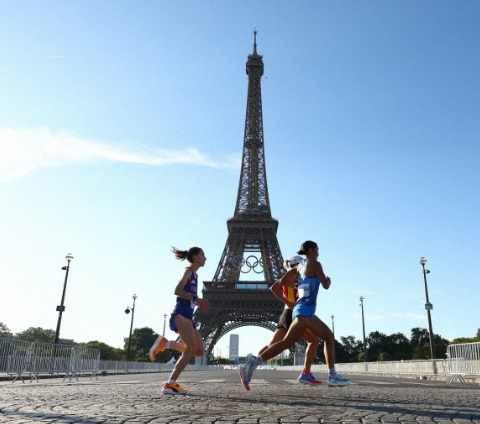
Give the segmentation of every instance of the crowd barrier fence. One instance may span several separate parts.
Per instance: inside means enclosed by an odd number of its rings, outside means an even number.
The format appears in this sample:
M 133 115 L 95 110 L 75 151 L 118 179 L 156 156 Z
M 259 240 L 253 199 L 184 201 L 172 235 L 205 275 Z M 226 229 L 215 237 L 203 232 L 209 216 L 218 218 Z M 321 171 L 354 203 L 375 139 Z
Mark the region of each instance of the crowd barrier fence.
M 173 371 L 175 365 L 168 363 L 162 363 L 123 361 L 100 360 L 99 368 L 99 372 L 117 374 L 140 373 L 169 372 Z M 195 365 L 189 364 L 185 369 L 189 371 L 195 371 L 218 370 L 219 366 L 209 365 Z
M 457 378 L 466 385 L 465 378 L 473 378 L 480 377 L 480 342 L 475 342 L 473 343 L 467 343 L 451 345 L 447 346 L 447 354 L 446 365 L 448 378 L 446 383 L 450 384 Z
M 420 378 L 424 377 L 435 378 L 445 378 L 445 360 L 403 360 L 399 361 L 387 361 L 351 363 L 335 363 L 336 371 L 347 374 L 365 374 L 370 375 L 415 377 Z M 326 364 L 317 364 L 311 366 L 312 372 L 321 372 L 328 373 L 328 369 Z M 280 367 L 278 369 L 302 371 L 303 365 Z
M 18 378 L 24 383 L 24 375 L 28 374 L 30 381 L 36 380 L 38 383 L 40 374 L 47 374 L 51 376 L 57 376 L 64 375 L 64 380 L 68 378 L 69 381 L 74 378 L 78 380 L 77 374 L 81 372 L 84 376 L 87 373 L 93 377 L 97 378 L 100 359 L 100 351 L 97 349 L 93 349 L 75 346 L 59 344 L 54 344 L 39 342 L 29 342 L 10 339 L 0 338 L 0 373 L 3 372 L 7 373 L 14 383 Z
M 31 345 L 29 342 L 4 338 L 0 338 L 0 372 L 6 372 L 15 382 L 19 377 L 23 382 L 23 374 L 29 365 L 31 356 Z
M 18 378 L 24 383 L 23 376 L 29 374 L 30 381 L 37 380 L 40 374 L 48 374 L 52 376 L 62 376 L 70 381 L 74 378 L 78 381 L 78 374 L 85 375 L 90 374 L 90 378 L 98 378 L 98 373 L 110 373 L 117 374 L 159 372 L 171 372 L 175 366 L 170 363 L 161 363 L 100 360 L 100 350 L 68 345 L 37 342 L 29 342 L 4 338 L 0 338 L 0 373 L 7 373 L 14 383 Z M 336 363 L 336 369 L 340 372 L 348 374 L 362 374 L 392 376 L 402 376 L 422 378 L 444 378 L 449 385 L 457 378 L 466 385 L 465 379 L 480 379 L 480 342 L 450 345 L 447 348 L 447 360 L 417 360 L 385 361 L 361 363 Z M 218 370 L 224 368 L 211 365 L 195 365 L 187 365 L 187 370 L 192 371 Z M 312 365 L 312 372 L 328 372 L 327 365 Z M 274 368 L 280 370 L 292 370 L 301 371 L 304 366 L 280 366 Z

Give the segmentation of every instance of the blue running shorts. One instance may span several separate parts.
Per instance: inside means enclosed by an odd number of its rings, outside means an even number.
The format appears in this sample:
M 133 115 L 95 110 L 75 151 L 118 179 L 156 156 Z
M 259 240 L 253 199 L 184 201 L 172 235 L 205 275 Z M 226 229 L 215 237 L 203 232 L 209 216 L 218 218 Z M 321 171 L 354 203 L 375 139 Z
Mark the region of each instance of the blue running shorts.
M 292 322 L 298 316 L 304 316 L 309 317 L 311 320 L 316 310 L 316 306 L 314 305 L 296 304 L 293 310 L 292 318 Z
M 192 321 L 192 325 L 194 329 L 196 329 L 196 325 L 193 320 L 193 310 L 190 306 L 186 306 L 178 304 L 177 305 L 172 313 L 170 317 L 169 324 L 170 329 L 176 333 L 178 333 L 178 330 L 175 325 L 173 319 L 178 314 Z

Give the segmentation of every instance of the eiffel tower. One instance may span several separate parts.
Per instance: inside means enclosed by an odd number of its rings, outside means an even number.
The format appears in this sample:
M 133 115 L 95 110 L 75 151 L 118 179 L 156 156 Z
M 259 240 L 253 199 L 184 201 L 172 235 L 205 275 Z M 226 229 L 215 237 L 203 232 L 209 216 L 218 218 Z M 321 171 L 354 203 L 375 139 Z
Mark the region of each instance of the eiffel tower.
M 205 344 L 207 357 L 211 354 L 214 347 L 221 337 L 234 329 L 245 326 L 258 326 L 275 331 L 277 322 L 282 310 L 282 305 L 270 292 L 269 287 L 283 275 L 283 259 L 276 235 L 279 222 L 271 216 L 265 164 L 261 88 L 261 79 L 264 69 L 262 56 L 257 54 L 256 34 L 255 30 L 253 54 L 249 55 L 246 65 L 246 72 L 248 76 L 248 94 L 243 147 L 243 154 L 238 193 L 234 216 L 227 221 L 228 238 L 213 280 L 204 282 L 203 298 L 210 300 L 211 308 L 207 311 L 197 310 L 194 316 Z M 256 281 L 240 281 L 241 273 L 248 273 L 260 277 L 263 273 L 263 279 Z

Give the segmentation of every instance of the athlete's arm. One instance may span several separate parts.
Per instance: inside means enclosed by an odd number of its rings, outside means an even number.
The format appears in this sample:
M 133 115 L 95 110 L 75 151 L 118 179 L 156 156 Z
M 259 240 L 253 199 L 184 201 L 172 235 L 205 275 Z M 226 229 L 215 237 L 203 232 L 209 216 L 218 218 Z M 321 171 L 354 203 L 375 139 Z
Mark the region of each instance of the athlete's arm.
M 316 274 L 320 281 L 324 289 L 329 289 L 331 282 L 330 277 L 326 276 L 325 275 L 322 267 L 320 263 L 317 261 L 315 265 Z
M 199 298 L 194 299 L 193 295 L 185 291 L 184 288 L 188 280 L 192 275 L 192 270 L 187 268 L 184 271 L 183 275 L 179 281 L 175 289 L 174 294 L 177 296 L 190 301 L 195 301 L 198 307 L 203 310 L 206 310 L 210 308 L 210 302 L 207 300 Z
M 329 277 L 325 276 L 323 269 L 321 265 L 318 261 L 313 260 L 309 260 L 307 264 L 306 269 L 306 275 L 310 277 L 318 277 L 324 289 L 328 289 L 330 286 L 331 282 Z
M 294 287 L 295 285 L 295 277 L 297 274 L 297 270 L 295 269 L 291 269 L 287 272 L 286 272 L 278 282 L 281 285 L 290 287 Z
M 294 304 L 284 297 L 283 292 L 282 285 L 279 280 L 273 284 L 270 288 L 270 289 L 274 295 L 276 297 L 290 309 L 293 309 Z

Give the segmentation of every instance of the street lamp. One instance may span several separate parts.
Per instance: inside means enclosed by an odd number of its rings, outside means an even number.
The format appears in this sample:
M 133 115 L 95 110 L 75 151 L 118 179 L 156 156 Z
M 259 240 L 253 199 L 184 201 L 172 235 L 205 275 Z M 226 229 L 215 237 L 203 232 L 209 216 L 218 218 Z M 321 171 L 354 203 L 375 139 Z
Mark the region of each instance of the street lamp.
M 334 339 L 335 341 L 335 337 L 334 322 L 334 316 L 332 313 L 331 317 L 332 321 L 332 331 Z
M 164 319 L 163 332 L 163 337 L 165 337 L 166 325 L 167 314 L 166 313 L 163 315 Z M 160 362 L 163 362 L 163 350 L 160 354 Z
M 59 340 L 60 329 L 63 310 L 64 312 L 65 310 L 64 302 L 65 298 L 66 288 L 68 276 L 69 271 L 70 261 L 74 259 L 73 255 L 70 253 L 66 254 L 67 266 L 62 266 L 62 270 L 66 271 L 65 276 L 63 291 L 61 300 L 61 304 L 55 309 L 59 312 L 59 314 L 56 331 L 54 340 L 54 344 L 57 344 Z
M 426 301 L 425 308 L 427 311 L 428 320 L 429 328 L 430 350 L 431 354 L 431 359 L 436 359 L 435 349 L 434 344 L 434 338 L 432 326 L 431 315 L 431 310 L 433 309 L 433 305 L 429 301 L 427 282 L 426 274 L 430 273 L 430 270 L 425 269 L 425 265 L 427 261 L 425 257 L 421 257 L 419 262 L 422 266 L 423 270 L 426 297 Z
M 361 295 L 359 299 L 361 303 L 360 305 L 362 309 L 362 320 L 363 334 L 363 338 L 364 356 L 364 363 L 368 362 L 367 361 L 367 353 L 365 331 L 364 309 L 363 302 L 365 298 L 362 296 Z
M 333 343 L 334 349 L 333 353 L 334 357 L 334 362 L 335 360 L 335 338 L 334 321 L 334 316 L 332 313 L 331 317 L 332 321 L 332 331 L 334 340 Z
M 165 337 L 166 325 L 166 321 L 167 315 L 165 312 L 164 316 L 164 320 L 163 331 L 163 337 Z
M 129 315 L 130 311 L 132 312 L 131 323 L 129 338 L 128 344 L 127 355 L 127 362 L 129 361 L 130 355 L 131 337 L 132 333 L 134 316 L 135 302 L 138 296 L 135 294 L 132 296 L 133 300 L 133 304 L 132 308 L 128 307 L 126 308 L 125 313 Z

